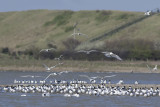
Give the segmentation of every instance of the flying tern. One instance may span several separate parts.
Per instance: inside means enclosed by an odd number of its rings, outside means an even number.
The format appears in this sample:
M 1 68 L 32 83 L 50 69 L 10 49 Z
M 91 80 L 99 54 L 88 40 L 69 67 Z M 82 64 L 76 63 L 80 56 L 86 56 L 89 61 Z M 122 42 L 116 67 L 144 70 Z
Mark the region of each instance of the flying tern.
M 113 57 L 117 59 L 118 60 L 122 60 L 119 56 L 111 52 L 100 52 L 102 53 L 107 57 Z

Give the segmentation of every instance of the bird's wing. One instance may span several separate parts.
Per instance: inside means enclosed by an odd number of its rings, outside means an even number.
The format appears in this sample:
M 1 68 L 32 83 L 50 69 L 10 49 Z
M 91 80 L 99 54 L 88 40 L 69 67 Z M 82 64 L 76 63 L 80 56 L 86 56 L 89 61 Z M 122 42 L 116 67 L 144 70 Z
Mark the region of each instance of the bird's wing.
M 118 55 L 114 54 L 111 55 L 111 56 L 119 60 L 122 60 Z
M 81 33 L 78 34 L 86 36 L 88 37 L 88 35 Z
M 111 75 L 109 76 L 104 76 L 103 78 L 115 77 L 117 75 Z
M 94 77 L 90 77 L 91 79 L 95 79 L 100 77 L 98 76 Z
M 45 51 L 47 50 L 45 49 L 41 49 L 40 52 Z
M 76 52 L 85 52 L 85 53 L 87 52 L 83 50 L 80 50 Z
M 62 71 L 57 74 L 61 75 L 63 73 L 68 73 L 70 71 Z
M 43 64 L 43 65 L 46 69 L 49 68 L 47 65 Z
M 91 50 L 88 52 L 99 52 L 96 50 Z
M 36 77 L 43 77 L 41 76 L 33 76 Z
M 49 51 L 53 50 L 57 50 L 55 48 L 52 48 L 48 49 Z
M 55 73 L 52 73 L 48 75 L 43 81 L 44 81 L 50 77 L 50 76 L 54 74 Z
M 71 36 L 76 36 L 77 34 L 78 33 L 75 33 L 71 34 Z
M 58 65 L 53 65 L 55 66 L 51 66 L 50 69 L 54 68 Z
M 152 68 L 147 65 L 147 66 L 150 71 L 151 72 L 152 72 Z
M 24 76 L 19 76 L 22 77 L 33 77 L 30 75 L 26 75 Z
M 109 52 L 102 52 L 104 55 L 105 56 L 107 57 L 111 57 Z
M 58 65 L 62 65 L 64 63 L 62 62 L 63 63 L 58 63 Z
M 62 58 L 64 56 L 62 55 L 61 54 L 59 58 Z

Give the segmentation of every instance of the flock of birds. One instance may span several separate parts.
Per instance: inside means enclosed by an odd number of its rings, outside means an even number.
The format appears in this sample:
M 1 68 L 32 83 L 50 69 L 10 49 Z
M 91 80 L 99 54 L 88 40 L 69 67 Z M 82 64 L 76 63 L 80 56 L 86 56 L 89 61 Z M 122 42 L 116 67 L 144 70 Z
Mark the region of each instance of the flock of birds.
M 55 79 L 54 81 L 48 80 L 47 79 L 51 76 L 60 76 L 60 75 L 69 73 L 72 71 L 62 71 L 60 72 L 52 72 L 48 75 L 46 77 L 29 75 L 22 76 L 20 77 L 27 78 L 43 78 L 45 79 L 39 81 L 33 80 L 24 80 L 20 81 L 14 80 L 14 85 L 9 85 L 3 86 L 5 87 L 0 86 L 0 92 L 20 93 L 22 93 L 21 96 L 27 96 L 27 93 L 37 93 L 41 94 L 42 97 L 48 97 L 55 94 L 60 94 L 64 96 L 65 97 L 80 97 L 80 95 L 84 95 L 84 94 L 88 95 L 99 96 L 115 96 L 113 95 L 120 96 L 142 96 L 146 97 L 155 96 L 160 96 L 160 91 L 157 87 L 157 89 L 150 88 L 150 89 L 143 87 L 139 88 L 131 87 L 127 88 L 124 86 L 112 86 L 111 84 L 111 80 L 107 81 L 106 78 L 112 78 L 117 76 L 118 75 L 97 76 L 93 77 L 86 75 L 78 75 L 82 78 L 86 78 L 90 81 L 78 80 L 79 79 L 71 81 L 57 80 Z M 49 72 L 56 67 L 61 65 L 64 63 L 60 62 L 63 58 L 63 55 L 61 55 L 57 58 L 54 59 L 60 61 L 59 62 L 59 63 L 53 66 L 49 67 L 47 65 L 43 64 L 43 67 L 44 65 L 46 71 Z M 100 52 L 103 54 L 107 57 L 113 57 L 119 60 L 122 60 L 119 56 L 111 52 Z M 99 52 L 96 50 L 91 50 L 89 51 L 81 50 L 76 52 L 80 53 L 82 52 L 88 54 L 89 54 L 93 52 Z M 157 69 L 157 65 L 153 68 L 152 68 L 147 65 L 147 66 L 151 72 L 156 71 Z M 121 80 L 116 84 L 121 85 L 125 83 L 123 82 L 125 81 Z M 139 82 L 137 81 L 135 81 L 135 85 L 139 84 Z M 100 83 L 97 83 L 98 78 L 100 81 Z M 49 50 L 48 48 L 47 51 Z
M 84 53 L 88 55 L 88 54 L 95 53 L 101 53 L 105 55 L 103 56 L 110 58 L 114 58 L 118 60 L 122 61 L 122 58 L 121 58 L 117 55 L 112 52 L 107 52 L 109 51 L 102 52 L 95 50 L 78 50 L 80 51 L 76 51 L 76 53 Z M 41 52 L 48 52 L 55 49 L 53 48 L 49 48 L 51 49 L 43 49 L 39 51 Z M 61 60 L 64 56 L 65 55 L 61 55 L 57 58 L 54 59 L 56 60 Z
M 5 87 L 0 86 L 0 92 L 22 93 L 24 93 L 20 96 L 27 96 L 27 93 L 41 93 L 42 97 L 48 97 L 52 94 L 63 94 L 64 97 L 72 97 L 72 96 L 76 97 L 80 97 L 81 94 L 84 94 L 98 96 L 106 96 L 110 95 L 111 96 L 115 95 L 122 96 L 126 95 L 127 96 L 142 96 L 146 97 L 153 96 L 160 96 L 160 91 L 157 87 L 157 89 L 150 88 L 150 89 L 144 87 L 142 88 L 136 88 L 132 87 L 126 88 L 124 85 L 123 87 L 115 86 L 114 87 L 107 84 L 111 84 L 111 80 L 107 81 L 106 78 L 112 78 L 116 76 L 116 75 L 99 76 L 91 77 L 87 75 L 78 75 L 82 78 L 86 78 L 89 80 L 89 84 L 87 81 L 81 80 L 66 81 L 62 80 L 59 81 L 55 79 L 54 81 L 50 81 L 49 82 L 46 80 L 52 76 L 60 76 L 60 75 L 68 73 L 72 71 L 62 71 L 60 72 L 52 72 L 48 75 L 42 80 L 38 81 L 34 80 L 24 80 L 20 81 L 14 80 L 14 85 L 9 85 L 3 86 Z M 122 62 L 122 58 L 112 52 L 101 52 L 97 50 L 78 50 L 80 51 L 76 51 L 76 53 L 84 53 L 88 55 L 92 53 L 100 53 L 104 55 L 105 57 L 110 58 L 114 58 Z M 63 65 L 63 62 L 59 62 L 59 63 L 55 65 L 50 67 L 45 64 L 42 65 L 45 67 L 46 72 L 50 72 L 50 71 L 58 66 Z M 76 32 L 76 28 L 77 24 L 75 24 L 74 27 L 74 33 L 71 35 L 75 37 L 77 35 L 83 35 L 87 36 L 87 35 L 82 33 Z M 42 76 L 25 75 L 20 77 L 27 78 L 42 78 Z M 49 52 L 56 49 L 52 48 L 49 48 L 51 49 L 44 49 L 40 50 L 40 54 L 42 52 Z M 153 68 L 152 68 L 147 65 L 148 69 L 152 72 L 157 70 L 157 65 Z M 61 61 L 64 57 L 64 55 L 60 55 L 59 57 L 54 59 L 54 60 Z M 117 84 L 122 85 L 120 84 L 124 84 L 124 80 L 120 80 Z M 139 84 L 139 82 L 135 80 L 135 85 Z M 97 79 L 100 79 L 100 83 L 97 84 Z
M 123 86 L 122 87 L 118 86 L 113 86 L 107 85 L 110 83 L 104 84 L 105 83 L 97 84 L 87 84 L 87 82 L 83 81 L 70 81 L 70 83 L 66 82 L 67 83 L 58 83 L 56 80 L 55 83 L 46 84 L 36 85 L 31 84 L 25 85 L 22 84 L 10 86 L 0 87 L 0 92 L 18 93 L 22 93 L 21 96 L 27 96 L 28 93 L 38 93 L 42 95 L 42 97 L 48 97 L 55 94 L 60 94 L 64 96 L 65 97 L 72 97 L 72 96 L 76 97 L 80 97 L 80 95 L 84 95 L 84 94 L 88 95 L 99 96 L 142 96 L 146 97 L 155 96 L 160 96 L 160 91 L 158 88 L 154 89 L 152 87 L 150 88 L 144 88 L 146 87 L 139 88 L 135 88 L 131 86 L 127 87 Z M 120 80 L 119 83 L 121 83 L 124 81 Z M 90 76 L 89 78 L 91 78 Z M 94 77 L 93 79 L 95 79 Z

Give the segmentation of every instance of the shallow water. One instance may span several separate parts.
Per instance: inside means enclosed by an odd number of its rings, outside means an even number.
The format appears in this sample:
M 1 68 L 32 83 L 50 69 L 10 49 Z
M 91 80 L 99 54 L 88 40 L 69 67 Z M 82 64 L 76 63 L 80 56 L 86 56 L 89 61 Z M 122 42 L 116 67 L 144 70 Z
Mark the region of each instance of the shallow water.
M 139 97 L 121 96 L 98 96 L 80 95 L 80 97 L 65 97 L 61 94 L 53 94 L 52 93 L 50 97 L 42 97 L 41 93 L 27 93 L 25 97 L 20 96 L 24 93 L 0 93 L 0 107 L 63 107 L 61 106 L 69 107 L 73 106 L 78 107 L 107 107 L 150 107 L 154 106 L 155 107 L 159 107 L 160 104 L 159 99 L 160 97 L 156 96 L 157 97 L 146 97 L 148 98 L 143 97 Z M 97 73 L 83 72 L 69 72 L 71 73 L 63 74 L 60 76 L 53 77 L 48 78 L 48 81 L 56 79 L 59 80 L 65 80 L 69 81 L 75 79 L 84 80 L 88 81 L 86 77 L 81 77 L 78 75 L 98 76 L 116 75 L 117 76 L 111 78 L 107 78 L 108 81 L 110 79 L 112 83 L 116 83 L 121 79 L 123 79 L 125 83 L 129 83 L 133 84 L 136 80 L 144 84 L 159 84 L 160 82 L 160 74 L 154 73 L 106 73 L 100 72 L 102 73 L 95 72 Z M 50 73 L 48 72 L 18 72 L 14 71 L 6 72 L 2 71 L 1 73 L 0 71 L 0 84 L 12 84 L 14 80 L 14 79 L 19 80 L 42 80 Z M 27 75 L 36 76 L 41 76 L 36 78 L 28 77 L 22 77 Z M 97 84 L 99 81 L 98 79 Z

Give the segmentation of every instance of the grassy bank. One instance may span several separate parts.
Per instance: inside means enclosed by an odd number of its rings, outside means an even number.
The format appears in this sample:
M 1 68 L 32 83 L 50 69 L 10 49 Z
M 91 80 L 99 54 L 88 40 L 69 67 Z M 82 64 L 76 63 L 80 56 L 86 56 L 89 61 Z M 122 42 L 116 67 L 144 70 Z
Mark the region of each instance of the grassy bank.
M 124 28 L 113 34 L 95 42 L 91 43 L 90 40 L 96 37 L 104 34 L 122 26 L 144 16 L 143 12 L 114 11 L 106 10 L 81 11 L 57 10 L 28 10 L 30 11 L 12 12 L 0 12 L 0 70 L 15 70 L 24 71 L 22 70 L 30 71 L 44 71 L 42 64 L 44 63 L 50 66 L 54 65 L 58 62 L 51 60 L 41 60 L 44 59 L 53 59 L 61 54 L 65 54 L 65 58 L 64 65 L 55 68 L 55 70 L 61 70 L 84 71 L 110 71 L 131 72 L 132 70 L 135 72 L 148 72 L 146 65 L 147 63 L 153 67 L 157 63 L 159 66 L 160 54 L 160 26 L 160 14 L 156 14 L 146 18 L 145 19 Z M 126 61 L 121 62 L 115 61 L 101 61 L 104 60 L 109 60 L 103 56 L 105 55 L 93 54 L 88 56 L 81 54 L 77 55 L 76 51 L 82 49 L 96 49 L 100 51 L 111 51 L 117 54 L 121 57 Z M 77 28 L 80 28 L 79 32 L 83 33 L 88 35 L 88 37 L 78 36 L 76 38 L 76 45 L 71 36 L 73 32 L 73 26 L 76 22 L 78 23 Z M 54 48 L 55 50 L 48 53 L 39 53 L 39 51 L 44 48 Z M 158 61 L 141 61 L 139 60 L 148 60 L 156 60 Z M 93 60 L 91 61 L 76 61 L 78 60 Z M 132 59 L 140 61 L 128 61 L 128 60 L 134 60 Z
M 53 71 L 58 71 L 67 70 L 75 72 L 111 72 L 144 72 L 148 73 L 150 72 L 146 65 L 148 64 L 149 66 L 154 67 L 155 64 L 160 65 L 160 61 L 124 61 L 81 61 L 67 60 L 63 60 L 65 61 L 61 61 L 65 64 L 56 67 Z M 13 70 L 20 71 L 45 71 L 45 69 L 42 64 L 47 64 L 45 65 L 51 66 L 55 65 L 60 62 L 56 61 L 50 60 L 9 60 L 11 61 L 5 60 L 7 61 L 0 62 L 0 70 L 5 71 L 15 71 Z M 159 70 L 155 72 L 158 73 L 160 72 Z

